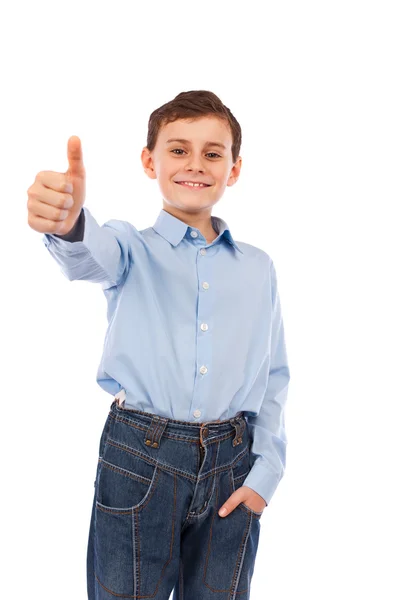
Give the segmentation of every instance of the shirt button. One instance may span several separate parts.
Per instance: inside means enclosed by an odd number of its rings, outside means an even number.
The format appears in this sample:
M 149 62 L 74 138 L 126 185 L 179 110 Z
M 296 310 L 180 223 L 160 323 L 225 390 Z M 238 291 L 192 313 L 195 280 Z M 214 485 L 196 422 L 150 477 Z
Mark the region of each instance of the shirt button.
M 204 255 L 206 254 L 206 249 L 202 248 L 200 251 L 201 254 Z
M 190 235 L 194 238 L 196 238 L 198 235 L 199 234 L 195 231 L 193 229 L 190 233 Z
M 203 282 L 202 286 L 204 289 L 208 289 L 209 287 L 209 283 L 207 282 Z
M 206 323 L 202 323 L 201 325 L 201 329 L 204 331 L 207 331 L 208 329 L 208 325 Z
M 200 371 L 200 373 L 205 374 L 207 371 L 208 370 L 206 366 L 202 365 L 204 366 L 201 366 Z
M 195 410 L 193 414 L 196 418 L 200 417 L 201 413 L 201 411 L 197 409 L 198 410 Z

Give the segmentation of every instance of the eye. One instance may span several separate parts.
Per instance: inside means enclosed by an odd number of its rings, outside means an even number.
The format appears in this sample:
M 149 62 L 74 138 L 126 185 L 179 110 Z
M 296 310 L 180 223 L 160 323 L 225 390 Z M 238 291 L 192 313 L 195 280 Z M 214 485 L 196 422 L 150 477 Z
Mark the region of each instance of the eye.
M 170 151 L 173 153 L 181 151 L 184 152 L 183 150 L 178 148 L 179 149 L 174 149 Z M 221 156 L 216 153 L 212 152 L 211 152 L 207 154 L 212 154 L 216 156 L 214 157 L 219 157 Z M 181 156 L 181 154 L 177 154 L 180 156 Z

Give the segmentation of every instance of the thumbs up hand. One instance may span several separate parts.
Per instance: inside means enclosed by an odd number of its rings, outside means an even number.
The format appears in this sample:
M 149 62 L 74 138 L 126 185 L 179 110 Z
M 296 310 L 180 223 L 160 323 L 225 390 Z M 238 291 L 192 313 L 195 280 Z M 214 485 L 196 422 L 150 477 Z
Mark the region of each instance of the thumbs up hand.
M 65 174 L 51 171 L 42 171 L 37 174 L 34 182 L 28 189 L 28 200 L 27 204 L 28 212 L 28 223 L 31 228 L 42 233 L 64 235 L 70 232 L 78 219 L 85 200 L 86 188 L 86 175 L 83 160 L 81 142 L 77 136 L 71 136 L 68 141 L 67 152 L 69 166 Z

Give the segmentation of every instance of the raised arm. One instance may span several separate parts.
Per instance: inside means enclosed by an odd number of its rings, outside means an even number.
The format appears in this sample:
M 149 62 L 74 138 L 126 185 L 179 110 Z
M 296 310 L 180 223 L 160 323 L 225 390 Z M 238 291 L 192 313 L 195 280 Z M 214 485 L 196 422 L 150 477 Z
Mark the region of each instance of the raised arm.
M 103 289 L 120 284 L 126 275 L 131 262 L 130 237 L 132 226 L 125 221 L 111 220 L 100 226 L 87 208 L 83 206 L 85 199 L 85 186 L 86 176 L 83 162 L 81 142 L 77 135 L 68 139 L 68 157 L 69 167 L 66 173 L 43 171 L 38 173 L 33 184 L 28 190 L 28 223 L 31 228 L 44 234 L 43 241 L 50 253 L 60 266 L 62 272 L 70 280 L 80 279 L 103 284 Z

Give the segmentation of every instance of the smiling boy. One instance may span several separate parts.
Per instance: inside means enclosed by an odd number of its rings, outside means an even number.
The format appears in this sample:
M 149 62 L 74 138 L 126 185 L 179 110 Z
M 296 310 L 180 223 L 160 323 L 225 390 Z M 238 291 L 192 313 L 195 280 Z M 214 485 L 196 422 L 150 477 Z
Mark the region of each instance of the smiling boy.
M 108 303 L 108 325 L 102 358 L 97 375 L 97 383 L 114 398 L 101 435 L 87 554 L 88 600 L 108 596 L 152 597 L 156 600 L 167 600 L 173 589 L 174 600 L 213 599 L 216 592 L 229 592 L 229 598 L 248 599 L 260 532 L 260 518 L 284 474 L 287 444 L 284 414 L 290 377 L 275 266 L 267 253 L 253 245 L 235 240 L 226 222 L 210 213 L 227 188 L 237 182 L 241 168 L 241 128 L 232 113 L 212 91 L 185 91 L 150 114 L 147 143 L 140 156 L 146 174 L 157 181 L 164 204 L 153 226 L 140 231 L 130 222 L 113 219 L 99 226 L 85 202 L 85 174 L 80 139 L 74 136 L 68 140 L 69 170 L 65 173 L 40 172 L 28 192 L 28 224 L 45 235 L 42 240 L 68 280 L 85 280 L 100 284 Z
M 233 164 L 232 155 L 232 134 L 228 125 L 215 116 L 205 116 L 190 120 L 179 120 L 168 123 L 159 132 L 156 144 L 151 153 L 147 146 L 142 150 L 142 162 L 146 172 L 151 179 L 157 179 L 163 200 L 163 209 L 189 225 L 200 229 L 208 244 L 218 236 L 212 226 L 211 217 L 212 208 L 222 196 L 227 186 L 232 186 L 239 177 L 242 160 L 239 156 Z M 190 187 L 181 183 L 187 181 L 202 184 L 206 187 Z

